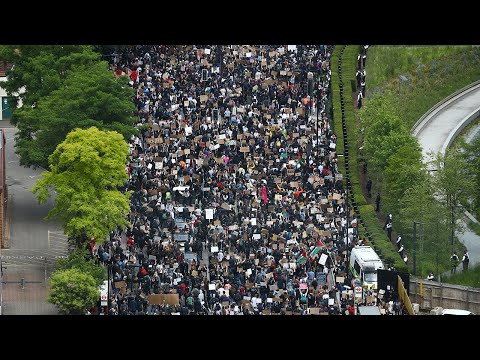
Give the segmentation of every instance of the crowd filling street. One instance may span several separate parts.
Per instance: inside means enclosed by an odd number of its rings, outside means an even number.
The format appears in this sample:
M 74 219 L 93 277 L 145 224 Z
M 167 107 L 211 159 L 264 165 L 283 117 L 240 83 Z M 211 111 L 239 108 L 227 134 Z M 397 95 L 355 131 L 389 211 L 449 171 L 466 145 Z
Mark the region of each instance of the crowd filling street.
M 140 136 L 131 138 L 129 162 L 125 170 L 130 176 L 123 189 L 132 192 L 128 228 L 112 233 L 109 240 L 95 247 L 94 254 L 109 267 L 111 286 L 108 314 L 160 314 L 275 315 L 306 314 L 351 315 L 355 313 L 354 285 L 345 260 L 348 250 L 363 240 L 358 237 L 355 213 L 348 208 L 344 180 L 337 167 L 336 134 L 332 131 L 329 101 L 332 45 L 304 46 L 230 46 L 200 45 L 194 46 L 130 46 L 112 58 L 111 67 L 117 76 L 126 76 L 134 90 Z M 372 292 L 361 300 L 365 305 L 381 303 Z M 385 302 L 385 313 L 393 313 L 402 305 Z

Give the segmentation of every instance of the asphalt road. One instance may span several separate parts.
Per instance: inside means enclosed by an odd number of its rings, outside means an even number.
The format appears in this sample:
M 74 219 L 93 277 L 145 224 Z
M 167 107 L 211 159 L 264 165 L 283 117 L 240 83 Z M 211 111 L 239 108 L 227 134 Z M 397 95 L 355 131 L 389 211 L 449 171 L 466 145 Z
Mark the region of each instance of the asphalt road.
M 43 220 L 53 206 L 53 200 L 50 199 L 47 203 L 39 205 L 31 190 L 40 177 L 43 170 L 22 167 L 19 163 L 19 159 L 14 150 L 14 136 L 16 129 L 12 127 L 3 128 L 6 138 L 6 175 L 9 197 L 7 214 L 10 224 L 10 238 L 9 249 L 2 249 L 1 253 L 4 264 L 7 268 L 4 273 L 4 280 L 9 282 L 3 285 L 4 295 L 3 314 L 56 314 L 57 310 L 53 305 L 46 302 L 48 283 L 46 279 L 51 270 L 51 259 L 56 255 L 65 255 L 65 247 L 60 244 L 49 245 L 48 238 L 48 230 L 53 231 L 61 230 L 58 224 Z M 20 281 L 23 277 L 26 282 L 22 288 Z M 48 259 L 46 267 L 44 258 Z
M 424 162 L 428 162 L 431 158 L 428 152 L 440 152 L 448 140 L 450 133 L 454 132 L 456 127 L 460 121 L 475 111 L 480 107 L 480 84 L 470 89 L 468 89 L 447 101 L 429 114 L 425 118 L 419 126 L 411 132 L 417 137 L 422 148 L 422 153 L 424 157 Z M 470 259 L 470 267 L 480 262 L 480 236 L 469 230 L 468 226 L 464 223 L 465 232 L 461 233 L 457 232 L 456 235 L 461 242 L 465 245 L 469 253 Z M 459 254 L 460 258 L 463 254 Z

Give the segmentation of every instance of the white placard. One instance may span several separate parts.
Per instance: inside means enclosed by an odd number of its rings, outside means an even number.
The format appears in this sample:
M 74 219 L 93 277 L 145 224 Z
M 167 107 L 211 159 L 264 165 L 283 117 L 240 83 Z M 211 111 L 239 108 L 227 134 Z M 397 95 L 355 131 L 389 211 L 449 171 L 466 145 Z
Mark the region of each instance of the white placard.
M 247 269 L 246 273 L 248 277 L 249 276 L 252 274 L 252 270 L 250 269 L 251 268 Z
M 257 224 L 256 218 L 251 218 L 250 221 L 251 225 L 254 226 Z
M 213 219 L 214 213 L 214 209 L 207 209 L 205 210 L 206 212 L 206 219 L 209 220 Z
M 211 252 L 218 252 L 219 250 L 218 246 L 212 246 L 211 248 Z
M 209 290 L 215 290 L 216 286 L 215 284 L 209 284 Z
M 334 299 L 329 299 L 328 301 L 328 305 L 334 305 Z
M 185 132 L 186 136 L 188 136 L 192 134 L 192 127 L 188 126 L 185 127 Z
M 267 303 L 272 303 L 273 302 L 273 298 L 267 298 Z
M 210 55 L 211 51 L 210 49 L 205 49 L 204 52 L 206 55 Z
M 297 50 L 297 46 L 295 45 L 287 45 L 287 50 L 290 51 L 295 51 Z
M 328 257 L 328 255 L 326 254 L 322 254 L 319 259 L 318 263 L 324 266 Z
M 261 239 L 261 234 L 253 234 L 253 239 L 257 240 Z

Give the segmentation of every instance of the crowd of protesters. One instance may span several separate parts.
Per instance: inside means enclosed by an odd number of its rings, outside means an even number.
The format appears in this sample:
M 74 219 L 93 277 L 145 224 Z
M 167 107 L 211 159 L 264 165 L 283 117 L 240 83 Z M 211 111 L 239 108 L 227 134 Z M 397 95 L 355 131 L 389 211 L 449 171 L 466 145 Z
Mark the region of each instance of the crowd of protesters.
M 132 137 L 130 144 L 131 153 L 126 171 L 130 175 L 124 189 L 132 192 L 128 230 L 112 233 L 110 240 L 96 247 L 96 256 L 109 266 L 113 287 L 108 314 L 354 314 L 353 284 L 345 260 L 347 249 L 362 241 L 357 234 L 355 214 L 348 209 L 342 176 L 337 170 L 336 137 L 331 128 L 328 100 L 331 73 L 330 58 L 333 47 L 321 45 L 311 46 L 180 46 L 164 45 L 160 46 L 131 46 L 112 57 L 111 65 L 117 76 L 127 76 L 134 89 L 141 135 Z

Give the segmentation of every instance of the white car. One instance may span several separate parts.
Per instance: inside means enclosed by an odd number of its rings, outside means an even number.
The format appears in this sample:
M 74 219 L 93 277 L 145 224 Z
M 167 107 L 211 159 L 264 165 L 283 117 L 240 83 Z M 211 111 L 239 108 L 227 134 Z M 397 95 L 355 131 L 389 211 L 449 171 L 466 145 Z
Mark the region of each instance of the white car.
M 442 315 L 476 315 L 472 312 L 467 310 L 453 309 L 445 309 L 442 311 Z

